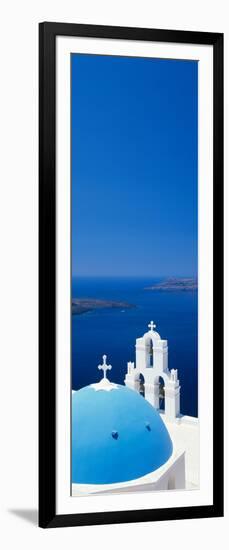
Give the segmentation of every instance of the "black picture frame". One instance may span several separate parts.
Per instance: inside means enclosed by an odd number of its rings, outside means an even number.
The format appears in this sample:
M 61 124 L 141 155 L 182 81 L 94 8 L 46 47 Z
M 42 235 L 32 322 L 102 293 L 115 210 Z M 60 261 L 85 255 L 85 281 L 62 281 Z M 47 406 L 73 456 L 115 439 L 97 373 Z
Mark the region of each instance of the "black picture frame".
M 44 22 L 39 25 L 39 526 L 43 528 L 99 524 L 171 520 L 223 516 L 223 34 L 215 33 L 152 29 Z M 55 44 L 57 36 L 74 36 L 146 41 L 154 41 L 187 44 L 213 45 L 213 126 L 214 130 L 213 159 L 213 194 L 214 202 L 213 225 L 214 236 L 213 241 L 214 250 L 213 283 L 214 332 L 213 353 L 214 368 L 213 377 L 214 388 L 213 403 L 213 505 L 160 509 L 56 515 L 56 397 L 55 392 L 56 370 L 56 235 L 56 171 L 55 167 L 56 155 L 56 69 L 56 55 Z

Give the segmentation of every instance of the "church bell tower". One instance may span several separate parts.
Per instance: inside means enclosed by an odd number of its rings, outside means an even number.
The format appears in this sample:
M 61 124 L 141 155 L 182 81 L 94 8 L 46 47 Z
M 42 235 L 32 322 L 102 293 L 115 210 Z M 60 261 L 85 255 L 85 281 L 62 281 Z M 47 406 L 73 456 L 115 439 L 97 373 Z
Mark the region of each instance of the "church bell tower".
M 168 368 L 168 349 L 167 340 L 162 340 L 159 334 L 155 331 L 156 325 L 151 321 L 148 326 L 150 330 L 140 338 L 136 338 L 136 365 L 132 362 L 127 363 L 127 373 L 124 381 L 127 386 L 137 391 L 140 391 L 140 381 L 143 376 L 144 383 L 144 396 L 155 408 L 160 410 L 160 380 L 163 379 L 163 385 L 165 415 L 168 420 L 175 420 L 180 414 L 180 388 L 177 370 L 172 369 L 171 372 Z

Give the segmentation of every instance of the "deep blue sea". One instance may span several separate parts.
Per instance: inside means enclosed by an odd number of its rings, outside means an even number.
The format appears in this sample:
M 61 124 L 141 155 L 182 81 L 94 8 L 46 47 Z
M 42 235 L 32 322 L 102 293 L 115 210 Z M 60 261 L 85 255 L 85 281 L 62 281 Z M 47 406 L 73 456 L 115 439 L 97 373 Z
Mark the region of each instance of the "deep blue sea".
M 178 374 L 181 386 L 181 413 L 194 416 L 198 416 L 198 384 L 197 341 L 197 323 L 198 293 L 194 291 L 155 291 L 145 290 L 145 287 L 152 285 L 162 279 L 144 278 L 84 278 L 78 277 L 72 279 L 72 298 L 95 298 L 109 300 L 123 301 L 136 305 L 134 309 L 99 309 L 79 315 L 72 315 L 72 381 L 73 389 L 78 389 L 101 379 L 101 372 L 96 368 L 102 361 L 102 354 L 108 355 L 108 363 L 112 365 L 112 371 L 108 373 L 109 380 L 123 384 L 128 361 L 135 361 L 135 341 L 137 337 L 141 337 L 148 329 L 148 323 L 152 320 L 157 324 L 156 328 L 162 339 L 168 339 L 169 357 L 169 369 L 173 368 L 178 369 Z

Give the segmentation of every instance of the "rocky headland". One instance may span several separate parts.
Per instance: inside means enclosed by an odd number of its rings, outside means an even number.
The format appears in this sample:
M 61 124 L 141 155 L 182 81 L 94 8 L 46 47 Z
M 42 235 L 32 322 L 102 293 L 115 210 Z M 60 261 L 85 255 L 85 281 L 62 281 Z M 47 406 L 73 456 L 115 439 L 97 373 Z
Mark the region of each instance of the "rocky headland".
M 135 306 L 126 302 L 122 301 L 114 301 L 97 299 L 87 298 L 73 298 L 72 301 L 72 314 L 76 314 L 77 315 L 81 314 L 97 309 L 112 308 L 129 309 L 135 307 Z
M 197 279 L 191 278 L 170 278 L 161 282 L 145 288 L 145 290 L 160 291 L 195 291 L 199 288 L 198 287 Z

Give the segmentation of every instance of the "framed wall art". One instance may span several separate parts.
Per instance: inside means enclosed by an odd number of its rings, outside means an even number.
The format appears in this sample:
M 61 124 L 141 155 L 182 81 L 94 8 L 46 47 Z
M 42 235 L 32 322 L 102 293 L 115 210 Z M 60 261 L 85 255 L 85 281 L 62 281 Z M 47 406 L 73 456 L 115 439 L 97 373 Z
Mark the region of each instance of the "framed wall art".
M 39 152 L 40 234 L 40 291 L 39 506 L 39 526 L 51 527 L 223 516 L 223 34 L 55 23 L 41 23 L 40 28 L 40 129 Z

